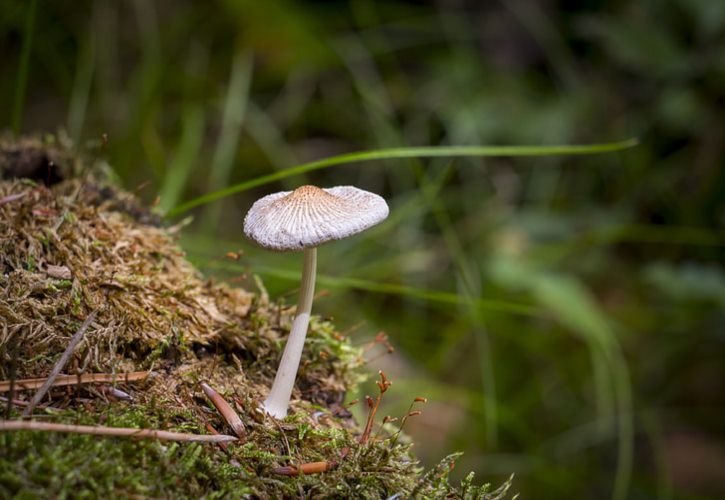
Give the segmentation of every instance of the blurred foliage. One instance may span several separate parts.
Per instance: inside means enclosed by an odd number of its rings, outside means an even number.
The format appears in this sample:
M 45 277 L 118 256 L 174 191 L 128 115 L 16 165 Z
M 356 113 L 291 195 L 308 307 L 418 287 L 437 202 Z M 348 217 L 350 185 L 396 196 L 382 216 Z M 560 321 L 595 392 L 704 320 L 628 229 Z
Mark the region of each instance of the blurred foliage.
M 350 151 L 399 146 L 600 143 L 638 135 L 643 144 L 627 152 L 593 157 L 393 160 L 307 173 L 199 208 L 183 242 L 193 258 L 223 279 L 240 280 L 240 267 L 262 274 L 271 294 L 294 294 L 300 256 L 263 253 L 241 239 L 241 217 L 257 196 L 305 182 L 321 185 L 352 184 L 383 194 L 391 202 L 391 219 L 364 235 L 320 249 L 320 272 L 332 278 L 319 287 L 330 291 L 314 305 L 319 314 L 332 317 L 360 343 L 385 329 L 397 349 L 395 355 L 370 361 L 394 378 L 402 401 L 389 403 L 391 413 L 403 407 L 412 393 L 432 399 L 416 426 L 416 451 L 431 464 L 444 452 L 465 451 L 459 470 L 473 469 L 489 481 L 516 472 L 516 487 L 525 497 L 701 498 L 725 494 L 725 396 L 724 159 L 725 135 L 725 3 L 707 0 L 572 1 L 306 2 L 217 1 L 38 2 L 22 116 L 22 131 L 63 127 L 88 153 L 107 158 L 124 185 L 166 209 L 209 191 L 307 161 Z M 31 2 L 0 1 L 0 125 L 11 126 Z M 483 301 L 524 305 L 529 314 L 477 306 Z M 241 260 L 225 265 L 225 252 L 243 250 Z

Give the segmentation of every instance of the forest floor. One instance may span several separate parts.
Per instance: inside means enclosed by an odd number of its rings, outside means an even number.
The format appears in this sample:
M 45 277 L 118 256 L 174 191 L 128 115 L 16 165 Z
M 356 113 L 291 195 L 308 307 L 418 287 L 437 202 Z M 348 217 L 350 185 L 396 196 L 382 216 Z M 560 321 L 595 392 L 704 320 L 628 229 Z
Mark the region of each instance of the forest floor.
M 177 497 L 327 498 L 332 497 L 395 498 L 505 498 L 511 481 L 490 493 L 487 486 L 474 486 L 472 473 L 456 487 L 447 480 L 458 454 L 451 455 L 425 473 L 410 451 L 411 443 L 399 429 L 402 421 L 374 414 L 376 397 L 368 401 L 369 421 L 361 428 L 344 405 L 345 397 L 365 376 L 363 352 L 325 320 L 312 318 L 289 417 L 279 422 L 259 411 L 259 403 L 273 380 L 277 364 L 295 309 L 269 298 L 260 280 L 254 293 L 203 277 L 186 259 L 176 240 L 183 226 L 170 227 L 132 195 L 115 187 L 102 160 L 79 157 L 61 137 L 53 136 L 14 139 L 0 136 L 0 394 L 5 421 L 19 421 L 39 386 L 61 368 L 62 374 L 24 421 L 29 428 L 44 423 L 159 430 L 196 435 L 223 434 L 236 439 L 225 443 L 167 441 L 163 439 L 106 437 L 78 433 L 14 430 L 0 433 L 0 496 L 95 497 L 106 495 Z M 216 390 L 243 422 L 234 429 L 204 394 L 203 383 Z M 81 337 L 69 358 L 61 360 L 73 337 Z M 381 374 L 379 398 L 387 387 Z

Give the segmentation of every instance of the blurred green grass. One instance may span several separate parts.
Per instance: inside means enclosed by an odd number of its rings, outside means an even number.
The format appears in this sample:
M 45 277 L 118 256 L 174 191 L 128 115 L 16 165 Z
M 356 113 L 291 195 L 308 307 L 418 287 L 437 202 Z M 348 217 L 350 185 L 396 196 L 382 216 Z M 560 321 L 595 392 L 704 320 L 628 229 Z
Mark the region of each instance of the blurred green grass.
M 458 469 L 495 481 L 515 471 L 517 489 L 528 497 L 703 498 L 725 494 L 724 374 L 725 370 L 724 169 L 725 8 L 718 2 L 680 0 L 492 3 L 336 2 L 167 1 L 38 3 L 33 23 L 28 23 L 35 2 L 0 1 L 0 71 L 11 78 L 0 78 L 0 124 L 24 131 L 66 129 L 82 150 L 106 157 L 125 186 L 168 211 L 220 189 L 236 194 L 193 209 L 194 218 L 181 243 L 205 271 L 253 288 L 250 272 L 262 274 L 271 295 L 289 297 L 295 290 L 299 256 L 260 252 L 241 238 L 241 219 L 257 196 L 306 182 L 322 185 L 353 184 L 385 195 L 392 208 L 390 220 L 365 234 L 320 249 L 320 288 L 330 291 L 313 306 L 362 343 L 384 329 L 396 347 L 396 354 L 371 361 L 371 371 L 382 367 L 395 382 L 385 412 L 401 415 L 414 395 L 432 399 L 422 416 L 410 422 L 418 453 L 429 463 L 458 448 L 466 452 Z M 636 149 L 601 156 L 392 158 L 379 151 L 414 146 L 592 144 L 628 138 L 643 139 Z M 338 169 L 287 168 L 351 152 L 374 151 L 379 160 Z M 244 250 L 240 261 L 225 260 L 225 252 Z M 108 147 L 99 149 L 102 133 L 109 134 Z

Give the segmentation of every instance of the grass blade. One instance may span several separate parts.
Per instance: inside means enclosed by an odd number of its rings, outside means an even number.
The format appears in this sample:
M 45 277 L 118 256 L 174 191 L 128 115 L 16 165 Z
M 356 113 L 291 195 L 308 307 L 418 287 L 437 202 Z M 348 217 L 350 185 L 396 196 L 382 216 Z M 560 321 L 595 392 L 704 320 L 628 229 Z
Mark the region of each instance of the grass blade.
M 382 149 L 349 153 L 314 161 L 248 180 L 185 202 L 169 211 L 166 216 L 176 216 L 196 207 L 216 201 L 225 197 L 292 176 L 343 164 L 386 159 L 452 157 L 518 156 L 586 155 L 621 151 L 635 146 L 639 143 L 635 137 L 621 142 L 583 145 L 519 146 L 452 146 L 397 148 Z
M 77 147 L 81 142 L 81 136 L 86 116 L 95 69 L 95 43 L 93 30 L 91 29 L 84 47 L 81 51 L 77 59 L 76 65 L 77 65 L 71 97 L 69 106 L 67 127 L 71 138 Z
M 245 117 L 253 71 L 253 59 L 251 54 L 247 52 L 240 52 L 235 56 L 232 64 L 231 73 L 224 105 L 220 137 L 212 160 L 209 185 L 211 189 L 218 189 L 228 183 L 234 164 L 234 158 L 238 145 Z M 205 216 L 205 221 L 210 222 L 217 220 L 219 207 L 213 207 Z M 208 224 L 208 227 L 214 227 L 214 224 Z
M 496 312 L 528 316 L 541 316 L 539 309 L 531 305 L 504 301 L 475 298 L 437 290 L 433 290 L 390 283 L 384 283 L 349 277 L 336 277 L 318 274 L 317 281 L 321 286 L 332 288 L 357 289 L 369 292 L 400 296 L 451 305 L 469 305 L 484 310 Z M 255 273 L 280 279 L 299 282 L 300 278 L 300 271 L 288 270 L 254 264 L 253 268 Z M 212 261 L 201 262 L 192 258 L 192 262 L 207 268 L 220 269 L 243 272 L 248 270 L 246 266 L 226 262 Z
M 198 159 L 202 146 L 206 120 L 202 105 L 189 103 L 183 113 L 182 135 L 171 163 L 164 177 L 162 186 L 159 192 L 159 208 L 162 212 L 175 204 L 183 192 L 183 188 L 187 185 L 193 169 L 194 164 Z
M 37 0 L 32 0 L 29 7 L 24 28 L 24 41 L 23 43 L 13 104 L 12 119 L 12 128 L 15 135 L 19 134 L 22 121 L 22 114 L 27 84 L 29 69 L 31 49 L 32 48 L 36 14 L 37 10 Z

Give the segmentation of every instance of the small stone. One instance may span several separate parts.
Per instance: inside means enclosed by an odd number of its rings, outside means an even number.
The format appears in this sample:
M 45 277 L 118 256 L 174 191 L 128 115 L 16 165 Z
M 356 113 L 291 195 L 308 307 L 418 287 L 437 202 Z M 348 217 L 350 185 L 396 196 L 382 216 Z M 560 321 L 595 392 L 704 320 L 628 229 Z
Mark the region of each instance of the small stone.
M 71 271 L 68 267 L 64 266 L 60 266 L 48 265 L 46 272 L 47 275 L 53 278 L 59 279 L 68 280 L 72 279 L 72 275 Z

